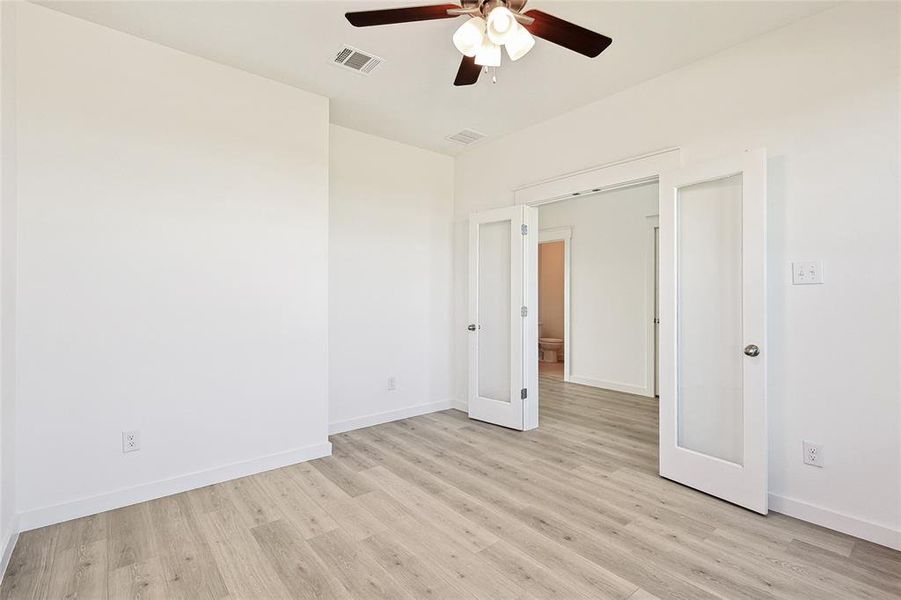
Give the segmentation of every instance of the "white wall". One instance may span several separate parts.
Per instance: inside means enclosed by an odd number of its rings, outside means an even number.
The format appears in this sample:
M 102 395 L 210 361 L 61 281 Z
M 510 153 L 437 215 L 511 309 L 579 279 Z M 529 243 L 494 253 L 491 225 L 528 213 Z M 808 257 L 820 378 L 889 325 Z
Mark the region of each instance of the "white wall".
M 648 290 L 648 261 L 652 259 L 648 241 L 648 216 L 658 214 L 658 187 L 656 182 L 569 199 L 541 206 L 539 210 L 540 229 L 570 227 L 572 232 L 571 247 L 571 293 L 570 354 L 568 361 L 571 381 L 614 390 L 653 396 L 653 389 L 648 389 L 648 357 L 655 349 L 648 346 L 648 317 L 654 290 Z
M 770 477 L 773 508 L 901 547 L 901 406 L 899 402 L 898 93 L 898 5 L 889 3 L 845 4 L 564 115 L 472 149 L 457 159 L 455 222 L 455 396 L 465 400 L 466 218 L 471 212 L 512 203 L 515 187 L 575 170 L 678 145 L 686 163 L 762 145 L 768 149 L 769 241 L 769 348 Z M 823 260 L 827 283 L 822 286 L 791 287 L 790 260 Z M 825 445 L 826 468 L 818 469 L 802 465 L 801 444 L 804 438 Z
M 18 303 L 17 504 L 26 528 L 328 453 L 327 404 L 328 100 L 30 4 L 18 5 Z M 123 455 L 120 432 L 140 429 L 142 450 Z
M 14 12 L 17 3 L 3 1 L 0 5 L 0 258 L 0 345 L 0 569 L 4 573 L 10 557 L 18 527 L 15 500 L 15 408 L 16 376 L 16 244 L 16 121 L 15 42 Z
M 330 129 L 330 184 L 329 295 L 330 429 L 335 432 L 450 407 L 450 348 L 453 188 L 453 158 L 333 125 Z M 396 390 L 388 390 L 388 377 L 396 377 Z

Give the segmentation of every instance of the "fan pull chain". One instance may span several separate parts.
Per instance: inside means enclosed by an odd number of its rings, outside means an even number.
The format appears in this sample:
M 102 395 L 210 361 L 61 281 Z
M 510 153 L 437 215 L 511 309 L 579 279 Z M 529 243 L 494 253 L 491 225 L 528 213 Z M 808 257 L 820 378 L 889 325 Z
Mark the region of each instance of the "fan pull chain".
M 483 72 L 487 75 L 490 71 L 492 78 L 492 85 L 497 83 L 497 67 L 490 67 L 486 65 Z

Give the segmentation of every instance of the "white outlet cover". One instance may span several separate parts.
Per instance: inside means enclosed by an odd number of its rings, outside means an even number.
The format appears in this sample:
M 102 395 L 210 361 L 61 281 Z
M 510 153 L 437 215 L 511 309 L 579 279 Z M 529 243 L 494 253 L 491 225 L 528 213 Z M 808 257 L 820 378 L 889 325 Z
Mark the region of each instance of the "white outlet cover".
M 823 284 L 823 267 L 821 261 L 805 261 L 801 262 L 792 262 L 792 285 L 806 285 Z
M 125 453 L 136 451 L 140 449 L 140 433 L 137 431 L 130 431 L 126 432 L 122 432 L 122 451 Z
M 824 465 L 824 454 L 822 445 L 806 441 L 802 443 L 803 449 L 803 460 L 804 464 L 822 468 Z

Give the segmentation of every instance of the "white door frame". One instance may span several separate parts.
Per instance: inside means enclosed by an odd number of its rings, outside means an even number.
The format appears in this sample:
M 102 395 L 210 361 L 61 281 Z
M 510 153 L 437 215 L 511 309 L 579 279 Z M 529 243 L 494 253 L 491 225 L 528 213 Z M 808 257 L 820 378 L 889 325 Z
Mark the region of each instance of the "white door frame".
M 564 241 L 564 296 L 563 300 L 564 314 L 563 339 L 564 343 L 563 354 L 563 382 L 570 382 L 571 364 L 569 359 L 570 349 L 570 313 L 571 283 L 570 275 L 571 269 L 571 242 L 572 232 L 571 227 L 558 227 L 539 230 L 539 244 L 560 241 Z
M 582 195 L 608 191 L 658 181 L 661 174 L 670 171 L 682 165 L 680 148 L 674 147 L 619 160 L 523 186 L 514 190 L 514 204 L 536 207 L 573 198 Z M 528 367 L 531 377 L 534 373 L 535 403 L 539 402 L 537 379 L 538 364 L 537 341 L 537 318 L 527 325 L 535 329 L 526 337 L 535 340 L 535 355 Z M 569 345 L 570 337 L 568 328 L 565 333 L 564 366 L 568 373 L 567 381 L 571 380 L 571 353 Z M 530 274 L 534 281 L 533 287 L 535 300 L 533 305 L 537 305 L 537 253 L 538 239 L 532 243 L 536 257 L 532 264 L 534 273 Z M 653 372 L 649 371 L 650 393 L 653 397 Z M 565 308 L 570 309 L 568 300 Z
M 655 309 L 659 303 L 659 292 L 656 279 L 657 263 L 657 247 L 656 232 L 659 227 L 659 215 L 650 215 L 646 217 L 648 233 L 648 239 L 646 269 L 646 306 L 647 342 L 646 346 L 649 350 L 647 354 L 646 373 L 646 388 L 652 397 L 657 395 L 656 383 L 658 366 L 657 361 L 657 327 Z

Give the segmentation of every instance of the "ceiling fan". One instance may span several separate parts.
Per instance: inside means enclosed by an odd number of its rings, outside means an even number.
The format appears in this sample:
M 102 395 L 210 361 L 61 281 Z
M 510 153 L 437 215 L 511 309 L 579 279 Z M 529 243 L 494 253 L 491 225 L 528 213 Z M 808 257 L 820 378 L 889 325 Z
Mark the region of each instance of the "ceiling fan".
M 504 46 L 510 59 L 514 61 L 525 55 L 535 44 L 533 35 L 592 58 L 596 57 L 612 43 L 611 38 L 584 28 L 539 10 L 524 11 L 527 0 L 461 0 L 461 4 L 447 4 L 352 12 L 345 13 L 347 19 L 354 27 L 362 27 L 450 18 L 465 16 L 470 18 L 453 34 L 454 45 L 464 55 L 454 82 L 456 86 L 475 84 L 483 68 L 501 66 L 501 46 Z

